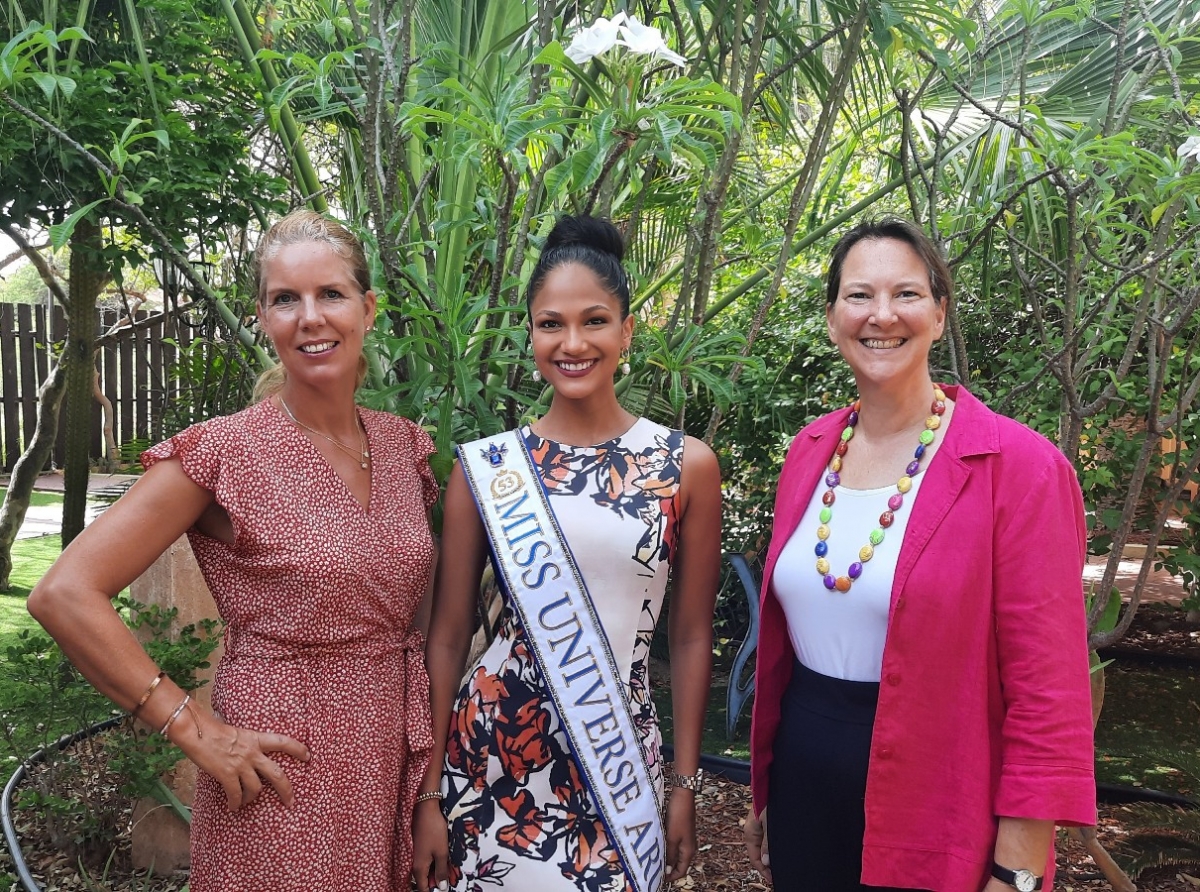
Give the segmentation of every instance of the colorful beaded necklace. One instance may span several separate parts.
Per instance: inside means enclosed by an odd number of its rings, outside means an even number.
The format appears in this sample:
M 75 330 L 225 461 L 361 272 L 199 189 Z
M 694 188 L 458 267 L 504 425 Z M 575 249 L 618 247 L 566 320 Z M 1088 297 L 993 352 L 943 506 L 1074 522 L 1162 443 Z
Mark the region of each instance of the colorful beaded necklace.
M 822 507 L 819 514 L 820 525 L 817 530 L 816 569 L 827 589 L 831 591 L 848 592 L 854 582 L 862 573 L 864 564 L 871 560 L 875 548 L 884 541 L 886 529 L 893 524 L 896 512 L 902 507 L 905 494 L 911 490 L 913 477 L 920 469 L 920 462 L 935 438 L 934 431 L 940 427 L 941 417 L 945 411 L 945 394 L 935 384 L 930 416 L 927 418 L 912 460 L 897 483 L 897 492 L 888 498 L 887 509 L 880 515 L 879 526 L 869 534 L 869 542 L 859 550 L 859 561 L 851 563 L 845 575 L 835 577 L 831 572 L 831 566 L 827 556 L 833 505 L 836 499 L 835 489 L 840 483 L 840 472 L 859 418 L 860 400 L 855 401 L 829 465 L 829 472 L 825 479 L 827 490 L 822 497 Z

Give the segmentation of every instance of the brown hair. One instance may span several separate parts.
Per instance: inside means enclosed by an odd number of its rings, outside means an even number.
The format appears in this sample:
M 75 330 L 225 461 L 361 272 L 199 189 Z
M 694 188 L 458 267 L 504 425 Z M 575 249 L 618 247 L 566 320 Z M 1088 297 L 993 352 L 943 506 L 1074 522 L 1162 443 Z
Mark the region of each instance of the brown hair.
M 300 209 L 291 212 L 269 228 L 257 247 L 252 264 L 252 272 L 260 315 L 265 307 L 266 289 L 265 262 L 275 256 L 282 247 L 310 242 L 328 245 L 334 253 L 343 258 L 364 295 L 371 287 L 369 268 L 361 241 L 345 225 L 307 209 Z M 286 381 L 286 369 L 278 363 L 262 372 L 255 384 L 252 400 L 258 402 L 278 392 Z M 356 389 L 365 380 L 368 367 L 366 358 L 363 354 L 359 359 Z
M 930 280 L 932 295 L 936 303 L 951 302 L 953 295 L 953 284 L 949 266 L 936 245 L 921 228 L 912 222 L 894 217 L 888 217 L 878 220 L 868 220 L 861 222 L 842 235 L 831 252 L 826 285 L 827 305 L 831 306 L 835 303 L 840 287 L 842 270 L 845 259 L 851 248 L 861 241 L 891 239 L 906 243 L 916 252 L 926 266 Z

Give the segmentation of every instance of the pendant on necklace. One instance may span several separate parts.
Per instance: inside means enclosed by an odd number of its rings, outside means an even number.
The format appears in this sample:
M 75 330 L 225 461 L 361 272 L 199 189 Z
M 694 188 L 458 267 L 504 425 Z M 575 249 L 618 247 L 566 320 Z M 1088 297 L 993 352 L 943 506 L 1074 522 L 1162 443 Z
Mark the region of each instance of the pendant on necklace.
M 895 514 L 903 505 L 904 495 L 910 491 L 913 484 L 913 476 L 919 472 L 921 460 L 934 440 L 945 410 L 945 395 L 939 387 L 934 385 L 931 413 L 927 418 L 912 460 L 896 485 L 897 492 L 889 497 L 886 510 L 880 515 L 879 524 L 869 535 L 869 541 L 858 552 L 858 561 L 851 563 L 845 575 L 834 576 L 828 556 L 829 548 L 827 541 L 831 534 L 832 507 L 836 499 L 836 489 L 840 482 L 840 472 L 859 418 L 860 400 L 855 401 L 828 467 L 829 471 L 825 479 L 827 490 L 823 495 L 817 531 L 818 541 L 814 550 L 817 557 L 816 569 L 828 591 L 848 592 L 874 554 L 874 549 L 884 541 L 886 529 L 894 524 Z

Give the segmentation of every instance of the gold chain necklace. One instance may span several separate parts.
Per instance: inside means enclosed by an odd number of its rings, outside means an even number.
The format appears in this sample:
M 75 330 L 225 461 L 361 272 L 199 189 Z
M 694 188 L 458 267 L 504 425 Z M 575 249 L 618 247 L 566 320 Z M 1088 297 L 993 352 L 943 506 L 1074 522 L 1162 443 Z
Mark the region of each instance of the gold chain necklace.
M 309 426 L 298 419 L 287 404 L 280 394 L 279 401 L 281 406 L 291 421 L 299 427 L 325 439 L 351 456 L 360 463 L 360 469 L 367 470 L 370 456 L 367 442 L 356 412 L 355 423 L 359 436 L 360 448 L 356 450 L 330 435 Z

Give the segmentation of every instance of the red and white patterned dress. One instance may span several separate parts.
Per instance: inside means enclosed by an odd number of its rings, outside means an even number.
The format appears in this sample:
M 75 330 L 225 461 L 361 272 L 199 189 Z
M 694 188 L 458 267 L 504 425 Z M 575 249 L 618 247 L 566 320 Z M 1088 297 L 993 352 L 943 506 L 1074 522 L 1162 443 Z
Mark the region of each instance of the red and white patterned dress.
M 306 763 L 272 753 L 294 785 L 295 807 L 288 810 L 268 785 L 255 802 L 231 814 L 219 783 L 201 771 L 192 812 L 191 892 L 305 892 L 320 889 L 366 892 L 409 888 L 412 808 L 432 744 L 422 637 L 410 625 L 428 584 L 434 550 L 426 515 L 439 490 L 427 463 L 434 446 L 427 434 L 409 420 L 360 408 L 372 458 L 370 508 L 366 511 L 308 439 L 268 400 L 240 412 L 196 425 L 143 453 L 144 466 L 177 457 L 189 478 L 210 491 L 232 520 L 235 540 L 229 545 L 191 529 L 188 538 L 226 626 L 225 653 L 217 669 L 212 695 L 214 709 L 233 725 L 288 735 L 306 744 L 312 758 Z
M 494 642 L 467 674 L 451 718 L 443 776 L 448 793 L 442 805 L 449 823 L 450 885 L 455 892 L 549 892 L 553 890 L 624 892 L 632 888 L 586 787 L 517 615 L 506 605 Z M 539 438 L 528 426 L 521 430 L 562 531 L 584 579 L 623 681 L 660 810 L 663 793 L 660 733 L 648 678 L 649 649 L 663 601 L 676 539 L 684 434 L 640 418 L 627 433 L 609 442 L 580 448 Z

